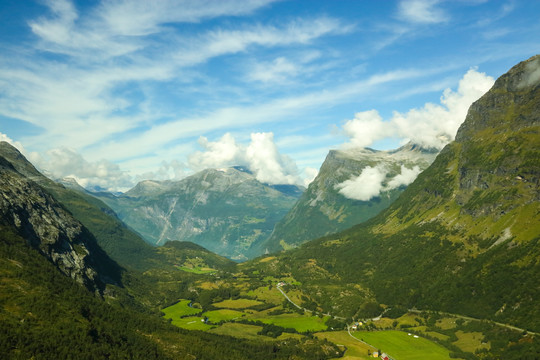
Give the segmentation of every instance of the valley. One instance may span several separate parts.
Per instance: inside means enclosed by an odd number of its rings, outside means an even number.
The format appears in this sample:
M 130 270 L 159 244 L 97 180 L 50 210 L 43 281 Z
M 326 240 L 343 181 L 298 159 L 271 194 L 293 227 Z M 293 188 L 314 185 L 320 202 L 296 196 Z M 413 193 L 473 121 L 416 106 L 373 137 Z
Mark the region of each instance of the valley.
M 540 357 L 540 139 L 540 54 L 514 66 L 472 105 L 454 140 L 437 153 L 409 144 L 398 151 L 381 153 L 367 149 L 330 153 L 322 174 L 306 189 L 265 184 L 244 168 L 207 169 L 177 182 L 143 181 L 125 194 L 91 193 L 71 182 L 56 183 L 39 172 L 13 145 L 0 141 L 0 353 L 11 359 L 33 358 L 122 359 L 349 359 L 390 358 L 396 360 L 423 359 L 536 359 Z M 343 189 L 378 166 L 380 191 L 377 200 L 337 201 Z M 405 163 L 389 160 L 389 156 L 406 152 Z M 378 208 L 363 219 L 349 220 L 369 209 Z M 410 183 L 397 176 L 414 173 Z M 418 162 L 410 162 L 412 152 Z M 281 237 L 280 230 L 292 237 Z
M 386 353 L 393 359 L 472 359 L 484 352 L 498 352 L 507 350 L 499 348 L 501 339 L 510 338 L 519 343 L 528 344 L 537 334 L 507 325 L 454 314 L 426 311 L 388 308 L 380 315 L 373 318 L 345 318 L 330 315 L 308 301 L 309 294 L 303 293 L 301 284 L 289 277 L 286 281 L 271 277 L 260 278 L 244 273 L 235 273 L 230 277 L 217 279 L 213 276 L 206 276 L 193 284 L 193 289 L 198 295 L 193 294 L 192 299 L 184 299 L 161 310 L 165 319 L 170 319 L 172 324 L 181 328 L 262 341 L 315 338 L 328 340 L 337 345 L 343 354 L 335 359 L 364 359 L 373 358 L 373 352 Z M 262 281 L 257 288 L 253 289 L 253 282 Z M 223 301 L 220 293 L 230 297 Z M 215 296 L 210 303 L 207 296 Z M 313 309 L 305 309 L 304 305 Z

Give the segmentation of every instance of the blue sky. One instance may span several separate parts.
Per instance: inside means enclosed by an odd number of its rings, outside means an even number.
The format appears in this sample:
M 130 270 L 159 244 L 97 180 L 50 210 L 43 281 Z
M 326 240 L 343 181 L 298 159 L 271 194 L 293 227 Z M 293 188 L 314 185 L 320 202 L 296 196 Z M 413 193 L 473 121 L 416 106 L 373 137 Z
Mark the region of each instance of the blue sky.
M 422 0 L 384 1 L 340 0 L 330 1 L 302 0 L 190 0 L 27 1 L 3 0 L 0 5 L 0 138 L 14 144 L 42 170 L 52 177 L 74 176 L 83 186 L 96 186 L 123 191 L 143 179 L 179 179 L 204 168 L 243 165 L 251 167 L 262 182 L 308 184 L 330 149 L 365 146 L 381 149 L 396 148 L 408 140 L 439 148 L 452 139 L 470 104 L 485 92 L 497 77 L 540 50 L 540 0 Z

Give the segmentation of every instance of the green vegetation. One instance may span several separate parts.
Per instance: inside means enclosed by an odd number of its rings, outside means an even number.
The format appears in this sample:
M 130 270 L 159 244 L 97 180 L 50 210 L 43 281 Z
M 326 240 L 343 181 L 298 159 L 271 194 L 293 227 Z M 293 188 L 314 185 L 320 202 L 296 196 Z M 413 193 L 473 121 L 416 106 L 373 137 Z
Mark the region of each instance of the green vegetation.
M 165 315 L 163 317 L 172 319 L 199 314 L 203 310 L 189 306 L 192 303 L 191 300 L 180 300 L 179 302 L 173 305 L 163 309 L 162 311 Z
M 446 360 L 450 359 L 449 350 L 428 340 L 421 337 L 416 337 L 401 331 L 391 331 L 358 332 L 354 333 L 355 337 L 363 340 L 381 350 L 387 353 L 393 358 L 401 360 Z
M 204 268 L 198 267 L 193 267 L 181 266 L 177 268 L 183 271 L 189 272 L 197 274 L 212 274 L 216 272 L 216 270 L 214 269 L 209 268 L 205 267 Z
M 283 328 L 290 328 L 294 329 L 298 332 L 302 333 L 307 332 L 314 332 L 328 329 L 325 323 L 328 317 L 320 318 L 316 316 L 301 316 L 297 314 L 286 314 L 288 313 L 278 315 L 261 317 L 255 316 L 249 319 L 256 321 L 260 321 L 264 323 L 271 324 L 279 326 Z
M 256 306 L 263 304 L 263 302 L 257 300 L 245 299 L 238 299 L 234 300 L 232 299 L 228 299 L 218 303 L 214 303 L 213 306 L 216 307 L 220 308 L 239 309 L 244 309 Z
M 217 323 L 239 319 L 244 316 L 245 316 L 245 313 L 239 311 L 227 309 L 219 309 L 221 310 L 216 310 L 205 312 L 203 315 L 207 317 L 209 322 L 213 323 Z

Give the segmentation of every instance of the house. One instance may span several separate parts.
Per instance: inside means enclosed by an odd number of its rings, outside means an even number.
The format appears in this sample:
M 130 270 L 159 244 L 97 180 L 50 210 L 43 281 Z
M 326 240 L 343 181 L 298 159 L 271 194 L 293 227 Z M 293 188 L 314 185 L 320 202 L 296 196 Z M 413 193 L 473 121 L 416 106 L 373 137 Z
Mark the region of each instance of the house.
M 378 358 L 379 357 L 379 353 L 376 351 L 375 350 L 372 354 L 372 355 L 374 358 Z
M 386 353 L 382 353 L 380 357 L 382 358 L 380 359 L 386 360 L 390 360 L 390 358 Z

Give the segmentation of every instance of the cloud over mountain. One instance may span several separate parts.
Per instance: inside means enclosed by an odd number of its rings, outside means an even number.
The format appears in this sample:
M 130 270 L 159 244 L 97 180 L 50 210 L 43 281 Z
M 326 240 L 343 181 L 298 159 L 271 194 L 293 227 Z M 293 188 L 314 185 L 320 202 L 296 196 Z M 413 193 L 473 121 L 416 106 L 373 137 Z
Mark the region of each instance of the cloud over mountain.
M 419 166 L 414 166 L 411 170 L 402 164 L 400 173 L 390 178 L 388 176 L 388 170 L 383 166 L 376 166 L 374 167 L 368 166 L 364 168 L 359 176 L 350 179 L 336 185 L 335 188 L 341 194 L 350 199 L 356 200 L 367 201 L 381 195 L 382 192 L 393 190 L 402 186 L 406 186 L 413 182 L 421 171 Z
M 245 166 L 253 172 L 258 180 L 264 183 L 275 184 L 301 184 L 302 182 L 298 175 L 298 170 L 294 161 L 289 157 L 280 153 L 274 141 L 274 137 L 273 133 L 252 133 L 249 145 L 238 144 L 230 133 L 227 133 L 218 140 L 214 142 L 209 141 L 206 137 L 200 137 L 199 143 L 206 151 L 197 151 L 189 156 L 188 163 L 191 169 L 200 170 L 207 168 L 217 168 L 238 165 Z
M 459 82 L 457 91 L 447 88 L 443 93 L 440 99 L 440 104 L 427 103 L 421 108 L 414 108 L 405 113 L 394 112 L 392 117 L 388 120 L 384 120 L 376 110 L 372 110 L 356 113 L 354 119 L 347 121 L 343 126 L 343 130 L 350 139 L 345 147 L 366 147 L 381 139 L 394 137 L 401 138 L 405 142 L 411 141 L 422 146 L 441 149 L 449 142 L 453 140 L 458 128 L 464 120 L 469 106 L 487 91 L 495 83 L 493 78 L 471 68 Z
M 364 168 L 362 172 L 358 177 L 352 178 L 336 185 L 335 188 L 338 189 L 341 194 L 348 198 L 356 200 L 367 201 L 379 195 L 383 188 L 383 182 L 386 176 L 386 171 L 380 167 L 369 167 Z

